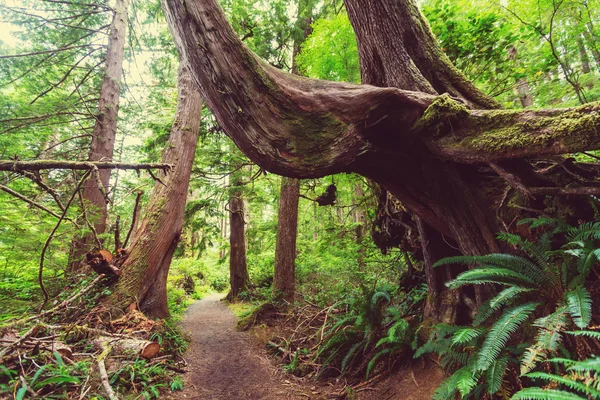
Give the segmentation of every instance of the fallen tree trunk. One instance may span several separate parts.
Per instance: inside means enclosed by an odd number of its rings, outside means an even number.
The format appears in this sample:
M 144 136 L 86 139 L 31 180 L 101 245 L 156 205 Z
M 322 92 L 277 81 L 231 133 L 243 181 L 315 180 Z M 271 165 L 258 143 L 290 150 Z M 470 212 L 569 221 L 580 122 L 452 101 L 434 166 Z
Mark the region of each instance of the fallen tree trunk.
M 149 359 L 153 358 L 160 352 L 160 345 L 156 342 L 142 339 L 121 337 L 100 336 L 93 341 L 95 348 L 102 350 L 110 347 L 112 352 L 119 355 L 131 355 L 136 356 L 138 355 L 144 358 Z

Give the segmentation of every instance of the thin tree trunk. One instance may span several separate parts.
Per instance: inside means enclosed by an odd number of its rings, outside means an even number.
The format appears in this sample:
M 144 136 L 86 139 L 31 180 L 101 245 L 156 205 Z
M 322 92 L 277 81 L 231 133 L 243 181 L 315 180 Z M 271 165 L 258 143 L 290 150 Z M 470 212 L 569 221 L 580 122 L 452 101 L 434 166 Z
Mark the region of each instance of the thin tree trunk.
M 99 97 L 98 111 L 88 158 L 89 161 L 112 161 L 115 143 L 121 86 L 121 79 L 123 72 L 124 50 L 125 46 L 128 20 L 128 8 L 131 0 L 116 0 L 107 49 L 104 76 Z M 111 171 L 107 169 L 99 171 L 100 188 L 96 179 L 88 179 L 84 185 L 82 193 L 85 205 L 88 209 L 87 213 L 93 223 L 96 233 L 101 234 L 105 232 L 107 220 L 107 196 Z M 75 240 L 71 269 L 78 269 L 83 255 L 94 242 L 92 234 L 87 234 L 81 238 Z
M 593 35 L 591 34 L 589 30 L 585 30 L 583 34 L 586 41 L 590 49 L 598 70 L 600 71 L 600 51 L 597 46 L 596 42 Z
M 140 310 L 150 317 L 167 317 L 169 313 L 166 292 L 166 281 L 172 257 L 181 238 L 182 227 L 190 177 L 196 150 L 201 116 L 202 100 L 187 66 L 182 60 L 179 71 L 177 111 L 171 132 L 163 154 L 163 162 L 176 165 L 168 174 L 161 173 L 159 176 L 163 183 L 157 182 L 154 187 L 143 219 L 128 249 L 129 255 L 121 268 L 122 274 L 109 301 L 120 309 L 131 303 L 138 303 Z
M 300 182 L 298 179 L 282 177 L 279 205 L 277 235 L 275 255 L 274 277 L 273 286 L 273 297 L 278 300 L 283 300 L 293 303 L 295 294 L 295 270 L 296 248 L 299 196 Z
M 226 298 L 230 301 L 237 299 L 240 293 L 248 289 L 249 281 L 249 277 L 247 267 L 245 237 L 245 228 L 244 209 L 243 192 L 241 189 L 242 180 L 240 175 L 241 171 L 236 171 L 231 178 L 231 189 L 229 201 L 230 231 L 230 291 Z

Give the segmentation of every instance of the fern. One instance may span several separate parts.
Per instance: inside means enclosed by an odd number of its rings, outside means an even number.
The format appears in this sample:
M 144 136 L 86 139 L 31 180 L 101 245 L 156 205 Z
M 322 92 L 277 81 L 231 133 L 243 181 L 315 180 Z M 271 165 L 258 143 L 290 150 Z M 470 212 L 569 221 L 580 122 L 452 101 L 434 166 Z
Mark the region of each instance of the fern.
M 548 354 L 557 351 L 562 339 L 561 333 L 567 325 L 566 312 L 565 307 L 559 309 L 554 313 L 535 321 L 534 325 L 540 328 L 535 343 L 526 350 L 522 358 L 520 372 L 524 374 L 532 370 L 538 362 L 545 360 Z
M 480 351 L 477 364 L 477 368 L 481 370 L 487 370 L 498 357 L 510 337 L 538 306 L 540 303 L 527 303 L 507 310 L 492 327 L 484 342 Z
M 534 372 L 526 374 L 526 376 L 532 379 L 540 379 L 549 382 L 562 385 L 573 391 L 579 392 L 586 395 L 591 396 L 595 398 L 600 398 L 600 391 L 597 390 L 575 380 L 569 376 L 561 376 L 547 373 L 543 372 Z
M 507 368 L 509 360 L 507 356 L 498 358 L 496 361 L 494 361 L 490 367 L 486 372 L 486 380 L 488 387 L 489 394 L 492 395 L 496 393 L 502 388 L 503 378 Z
M 578 395 L 568 392 L 559 390 L 551 389 L 545 389 L 534 387 L 530 388 L 527 388 L 520 391 L 513 395 L 512 400 L 587 400 L 587 398 L 582 397 Z
M 535 281 L 522 274 L 506 268 L 493 267 L 483 268 L 478 268 L 466 271 L 457 276 L 454 280 L 447 282 L 446 284 L 451 290 L 466 285 L 474 285 L 490 283 L 505 285 L 516 285 L 526 287 L 535 287 Z
M 454 333 L 452 340 L 452 346 L 460 345 L 464 345 L 478 338 L 486 332 L 486 329 L 480 328 L 463 328 Z
M 582 329 L 588 326 L 591 320 L 592 308 L 592 301 L 589 292 L 583 287 L 579 287 L 576 289 L 568 292 L 566 295 L 568 306 L 568 310 L 577 326 Z
M 577 227 L 572 228 L 568 230 L 569 236 L 570 241 L 581 241 L 600 240 L 600 222 L 586 222 Z
M 600 340 L 600 332 L 595 331 L 583 330 L 581 331 L 566 331 L 566 333 L 576 336 L 581 336 L 588 337 L 593 339 Z
M 520 295 L 526 292 L 529 292 L 533 289 L 518 287 L 520 286 L 511 286 L 501 291 L 498 295 L 482 304 L 475 317 L 473 323 L 474 326 L 478 326 L 485 321 L 495 312 L 501 308 L 509 305 L 520 298 Z

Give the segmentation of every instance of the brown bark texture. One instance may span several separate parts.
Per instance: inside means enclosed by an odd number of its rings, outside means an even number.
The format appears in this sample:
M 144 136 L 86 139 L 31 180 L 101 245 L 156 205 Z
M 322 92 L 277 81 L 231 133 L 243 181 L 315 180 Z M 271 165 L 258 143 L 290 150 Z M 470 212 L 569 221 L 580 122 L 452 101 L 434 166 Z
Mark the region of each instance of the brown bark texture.
M 231 301 L 237 299 L 240 293 L 248 289 L 249 281 L 249 276 L 247 268 L 245 234 L 245 227 L 243 191 L 241 189 L 242 181 L 239 170 L 232 175 L 229 203 L 228 205 L 229 211 L 230 233 L 229 237 L 230 243 L 230 291 L 226 298 Z
M 113 154 L 117 129 L 117 121 L 121 88 L 121 77 L 123 73 L 124 50 L 127 37 L 128 11 L 130 0 L 116 0 L 113 17 L 110 28 L 106 57 L 104 76 L 99 96 L 98 111 L 92 137 L 88 161 L 111 161 Z M 98 172 L 99 180 L 87 180 L 83 187 L 82 196 L 97 234 L 102 234 L 106 230 L 107 216 L 107 203 L 106 194 L 109 188 L 110 170 L 106 169 Z M 71 268 L 77 269 L 82 255 L 87 251 L 86 247 L 94 241 L 93 235 L 89 233 L 74 241 Z
M 277 237 L 276 241 L 273 292 L 275 299 L 283 300 L 293 303 L 295 294 L 295 270 L 296 248 L 300 183 L 298 179 L 283 177 L 281 183 L 278 216 Z
M 128 250 L 129 255 L 121 267 L 122 274 L 118 281 L 114 292 L 108 301 L 119 308 L 137 302 L 140 310 L 150 317 L 165 317 L 169 315 L 166 291 L 166 280 L 173 255 L 180 239 L 190 177 L 196 150 L 200 124 L 202 100 L 188 69 L 182 61 L 179 72 L 177 113 L 161 162 L 176 165 L 170 172 L 157 174 L 162 182 L 156 182 L 145 211 L 145 215 L 134 235 Z

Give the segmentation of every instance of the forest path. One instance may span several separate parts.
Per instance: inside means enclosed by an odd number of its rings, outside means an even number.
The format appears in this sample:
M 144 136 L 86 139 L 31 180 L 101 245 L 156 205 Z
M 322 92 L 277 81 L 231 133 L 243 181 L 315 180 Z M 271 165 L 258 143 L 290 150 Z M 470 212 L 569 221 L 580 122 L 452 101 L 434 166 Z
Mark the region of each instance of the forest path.
M 247 333 L 237 331 L 235 327 L 237 320 L 235 316 L 221 300 L 223 296 L 216 293 L 192 304 L 185 313 L 182 323 L 184 331 L 190 335 L 191 339 L 190 347 L 185 356 L 189 370 L 186 374 L 186 383 L 183 391 L 170 397 L 172 399 L 222 400 L 247 399 L 283 400 L 288 399 L 307 399 L 299 394 L 302 390 L 284 378 L 278 377 L 276 368 L 270 363 L 264 350 L 257 345 Z

